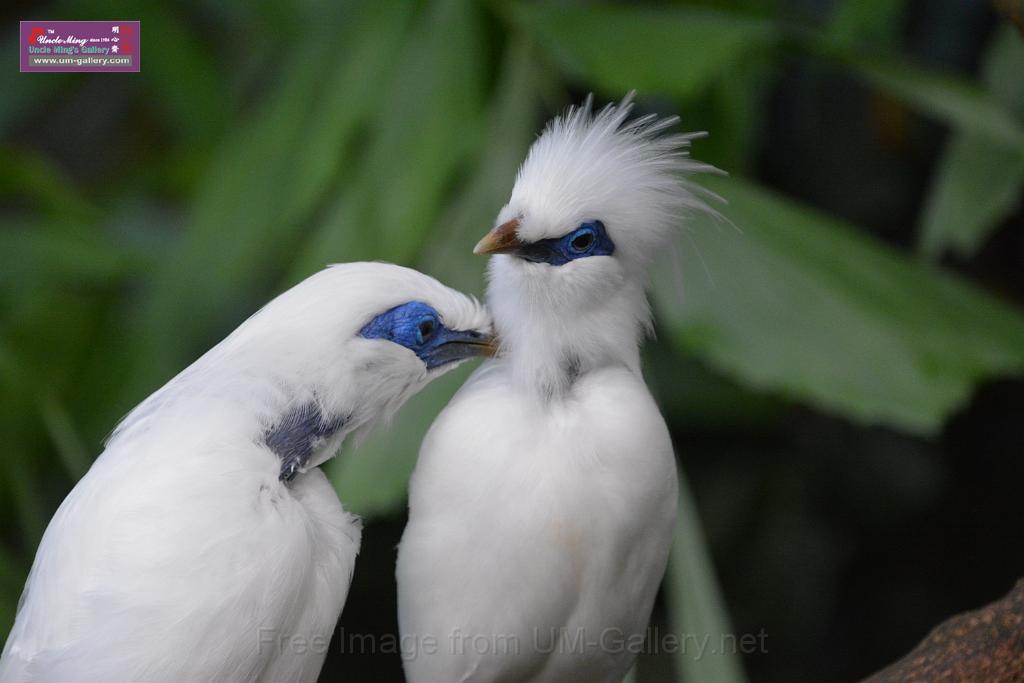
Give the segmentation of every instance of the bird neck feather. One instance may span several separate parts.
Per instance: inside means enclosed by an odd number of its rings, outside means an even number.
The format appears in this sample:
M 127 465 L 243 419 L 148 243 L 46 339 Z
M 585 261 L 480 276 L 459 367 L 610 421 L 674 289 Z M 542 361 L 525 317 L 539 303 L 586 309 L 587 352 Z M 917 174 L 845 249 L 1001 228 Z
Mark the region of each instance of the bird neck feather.
M 640 374 L 639 344 L 650 329 L 650 313 L 643 288 L 627 282 L 596 306 L 568 311 L 550 299 L 538 300 L 528 291 L 503 292 L 490 298 L 496 326 L 502 340 L 504 360 L 510 365 L 515 383 L 548 398 L 556 398 L 569 392 L 577 378 L 588 372 L 605 367 L 624 366 Z

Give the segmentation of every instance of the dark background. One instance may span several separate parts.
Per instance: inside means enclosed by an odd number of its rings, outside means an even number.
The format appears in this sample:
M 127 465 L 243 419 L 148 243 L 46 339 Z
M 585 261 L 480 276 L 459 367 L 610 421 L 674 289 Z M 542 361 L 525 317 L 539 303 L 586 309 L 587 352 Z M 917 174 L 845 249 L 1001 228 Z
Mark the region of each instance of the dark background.
M 687 516 L 654 621 L 663 631 L 767 633 L 767 650 L 736 657 L 644 656 L 637 681 L 852 681 L 907 652 L 938 620 L 1000 597 L 1024 571 L 1019 494 L 1024 477 L 1024 225 L 1019 202 L 1024 179 L 1024 50 L 1020 34 L 985 1 L 803 0 L 618 3 L 390 2 L 80 2 L 7 4 L 0 86 L 0 539 L 0 632 L 8 629 L 37 543 L 51 514 L 95 456 L 116 420 L 283 288 L 330 262 L 377 258 L 413 265 L 467 291 L 482 293 L 484 263 L 468 254 L 505 200 L 517 165 L 544 121 L 591 91 L 602 104 L 637 88 L 640 112 L 680 113 L 685 130 L 710 130 L 693 154 L 731 173 L 705 182 L 730 203 L 721 210 L 736 227 L 699 217 L 684 226 L 675 276 L 668 257 L 653 286 L 659 334 L 646 348 L 646 374 L 669 423 L 700 517 Z M 401 412 L 392 429 L 327 466 L 345 505 L 367 517 L 363 548 L 341 625 L 349 633 L 395 634 L 394 550 L 403 526 L 405 484 L 423 431 L 469 369 L 437 382 Z M 18 19 L 140 19 L 142 70 L 139 74 L 18 74 L 15 33 Z M 321 680 L 401 680 L 398 655 L 344 653 L 337 637 Z

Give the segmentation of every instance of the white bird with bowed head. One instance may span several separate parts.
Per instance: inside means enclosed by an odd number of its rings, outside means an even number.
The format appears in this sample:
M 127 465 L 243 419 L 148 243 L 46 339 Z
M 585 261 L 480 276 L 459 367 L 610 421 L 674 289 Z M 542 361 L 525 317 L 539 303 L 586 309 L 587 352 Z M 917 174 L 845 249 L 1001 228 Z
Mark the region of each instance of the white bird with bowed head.
M 713 169 L 687 158 L 691 135 L 665 133 L 677 120 L 646 116 L 628 122 L 629 98 L 594 115 L 588 103 L 554 120 L 532 146 L 494 229 L 474 249 L 479 254 L 491 254 L 488 298 L 503 351 L 476 371 L 436 420 L 424 441 L 410 486 L 409 521 L 400 544 L 398 562 L 399 618 L 403 641 L 437 643 L 430 649 L 411 649 L 405 660 L 406 677 L 413 683 L 447 681 L 619 682 L 627 674 L 644 633 L 667 561 L 676 512 L 677 478 L 669 432 L 641 376 L 639 344 L 652 325 L 646 294 L 649 267 L 688 212 L 709 210 L 682 174 Z
M 348 433 L 367 430 L 390 415 L 428 381 L 470 357 L 491 354 L 493 347 L 489 318 L 479 303 L 413 270 L 383 263 L 354 263 L 327 268 L 279 296 L 129 414 L 117 428 L 97 461 L 60 506 L 43 537 L 0 663 L 0 681 L 24 681 L 212 681 L 315 681 L 347 594 L 360 541 L 360 521 L 345 511 L 319 465 L 335 454 Z M 293 637 L 324 646 L 292 648 Z

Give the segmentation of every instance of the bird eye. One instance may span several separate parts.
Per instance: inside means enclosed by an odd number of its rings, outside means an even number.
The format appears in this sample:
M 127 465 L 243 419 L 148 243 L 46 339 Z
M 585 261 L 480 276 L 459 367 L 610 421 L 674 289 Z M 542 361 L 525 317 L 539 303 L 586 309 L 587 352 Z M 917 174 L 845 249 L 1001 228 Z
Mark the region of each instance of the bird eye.
M 417 340 L 419 344 L 423 344 L 431 338 L 435 331 L 435 323 L 433 319 L 427 318 L 420 322 L 417 327 Z
M 577 231 L 570 241 L 570 246 L 573 251 L 577 253 L 583 253 L 592 247 L 595 242 L 595 236 L 592 228 L 586 227 Z

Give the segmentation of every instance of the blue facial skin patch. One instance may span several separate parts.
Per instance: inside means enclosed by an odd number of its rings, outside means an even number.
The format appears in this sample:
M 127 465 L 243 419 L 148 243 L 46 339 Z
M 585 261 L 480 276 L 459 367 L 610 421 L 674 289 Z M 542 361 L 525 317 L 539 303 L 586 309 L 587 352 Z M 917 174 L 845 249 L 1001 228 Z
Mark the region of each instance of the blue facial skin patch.
M 518 257 L 534 263 L 545 263 L 555 266 L 563 265 L 577 259 L 593 256 L 612 255 L 616 247 L 607 234 L 604 224 L 597 219 L 583 223 L 575 230 L 561 237 L 545 239 L 523 245 L 515 250 L 514 254 Z
M 480 333 L 472 330 L 452 330 L 444 326 L 436 310 L 423 302 L 411 301 L 388 310 L 374 318 L 361 329 L 359 336 L 369 339 L 380 339 L 393 342 L 411 350 L 422 360 L 429 370 L 452 362 L 478 356 L 490 355 L 491 339 Z

